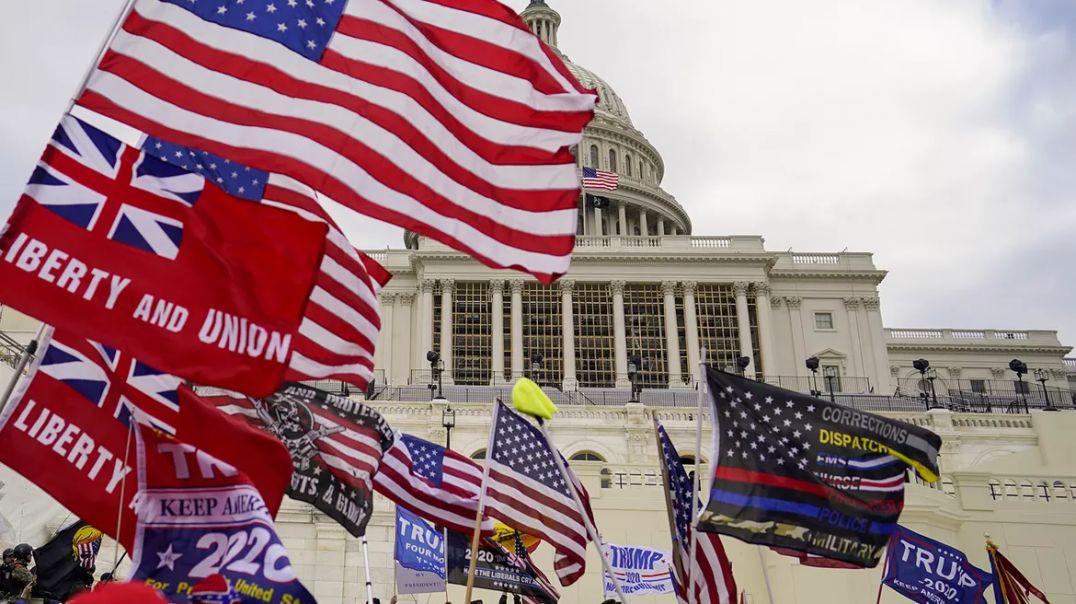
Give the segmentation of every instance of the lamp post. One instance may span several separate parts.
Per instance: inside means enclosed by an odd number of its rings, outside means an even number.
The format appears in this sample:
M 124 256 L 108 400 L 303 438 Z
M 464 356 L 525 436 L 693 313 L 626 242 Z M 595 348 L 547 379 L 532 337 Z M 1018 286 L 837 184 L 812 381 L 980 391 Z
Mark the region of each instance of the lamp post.
M 927 372 L 930 367 L 929 361 L 923 358 L 920 358 L 913 361 L 913 366 L 921 375 L 921 380 L 919 386 L 919 395 L 922 399 L 925 407 L 930 408 L 929 399 L 929 395 L 926 390 L 925 386 L 927 382 Z M 932 382 L 930 382 L 932 387 Z
M 937 408 L 939 407 L 936 395 L 935 385 L 934 383 L 937 378 L 937 370 L 932 368 L 927 371 L 926 376 L 928 381 L 930 385 L 932 405 L 931 408 Z
M 1045 403 L 1047 408 L 1052 408 L 1052 404 L 1050 400 L 1046 384 L 1049 378 L 1049 373 L 1046 369 L 1040 368 L 1035 370 L 1036 380 L 1040 382 L 1042 387 Z
M 1018 379 L 1020 395 L 1024 405 L 1025 413 L 1029 413 L 1029 409 L 1026 394 L 1026 388 L 1023 381 L 1022 376 L 1028 372 L 1027 364 L 1018 359 L 1012 359 L 1009 364 L 1009 368 L 1016 373 Z
M 433 351 L 426 352 L 426 360 L 430 363 L 431 373 L 431 382 L 428 386 L 432 394 L 436 387 L 437 395 L 432 398 L 440 399 L 444 399 L 443 394 L 443 389 L 442 376 L 444 368 L 444 363 L 439 354 Z M 433 382 L 436 381 L 436 386 Z
M 636 403 L 639 402 L 638 398 L 641 388 L 638 387 L 637 382 L 638 374 L 641 369 L 642 364 L 642 360 L 639 355 L 635 355 L 630 358 L 627 369 L 628 369 L 628 375 L 631 387 L 631 395 L 630 402 Z
M 446 449 L 451 451 L 451 430 L 455 427 L 456 419 L 456 412 L 449 405 L 442 411 L 442 425 L 446 430 Z
M 751 362 L 751 358 L 747 356 L 739 356 L 736 360 L 736 364 L 738 373 L 741 377 L 745 377 L 745 371 L 747 367 Z
M 806 368 L 812 372 L 811 375 L 812 381 L 811 396 L 820 397 L 822 392 L 817 389 L 817 375 L 820 363 L 818 357 L 812 356 L 805 360 Z
M 838 372 L 836 367 L 829 366 L 824 368 L 824 377 L 827 383 L 827 387 L 829 392 L 831 402 L 835 403 L 835 395 L 834 391 L 833 380 L 837 378 Z

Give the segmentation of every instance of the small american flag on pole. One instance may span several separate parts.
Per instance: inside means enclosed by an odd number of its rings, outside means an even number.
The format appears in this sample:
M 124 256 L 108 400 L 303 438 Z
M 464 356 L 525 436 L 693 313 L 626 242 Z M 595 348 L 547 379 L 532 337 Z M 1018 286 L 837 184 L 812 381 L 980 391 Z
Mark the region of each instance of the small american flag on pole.
M 570 486 L 557 468 L 554 456 L 561 453 L 551 448 L 541 432 L 526 419 L 498 401 L 495 408 L 493 445 L 488 452 L 487 462 L 490 466 L 490 478 L 486 488 L 489 514 L 520 530 L 550 543 L 557 552 L 554 567 L 562 585 L 569 586 L 584 574 L 586 548 L 588 541 L 586 525 L 572 498 L 569 488 L 575 488 L 593 524 L 588 493 L 569 468 Z
M 662 465 L 668 510 L 673 533 L 674 559 L 673 577 L 679 604 L 735 604 L 737 591 L 730 563 L 718 535 L 698 531 L 694 557 L 691 552 L 691 522 L 693 481 L 687 474 L 676 450 L 663 426 L 655 421 L 662 458 Z
M 374 480 L 375 490 L 391 500 L 430 521 L 456 532 L 466 534 L 472 531 L 477 508 L 482 478 L 482 468 L 468 458 L 434 443 L 406 434 L 398 433 L 393 445 L 385 454 Z M 491 520 L 485 520 L 482 534 L 493 535 L 494 528 Z
M 619 177 L 617 173 L 599 170 L 584 166 L 583 170 L 582 185 L 584 189 L 615 191 L 618 187 Z
M 581 142 L 582 130 L 592 117 L 597 94 L 580 86 L 561 59 L 539 41 L 513 11 L 495 0 L 448 2 L 441 0 L 254 0 L 219 2 L 180 0 L 137 0 L 77 103 L 149 133 L 292 178 L 351 209 L 431 237 L 471 255 L 490 266 L 519 268 L 548 283 L 567 271 L 574 242 L 579 181 L 570 147 Z

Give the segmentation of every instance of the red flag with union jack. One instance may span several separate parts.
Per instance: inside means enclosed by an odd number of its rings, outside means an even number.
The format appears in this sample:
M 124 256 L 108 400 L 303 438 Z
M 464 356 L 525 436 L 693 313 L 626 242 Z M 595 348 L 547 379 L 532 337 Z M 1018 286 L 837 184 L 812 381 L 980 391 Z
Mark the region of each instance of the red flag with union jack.
M 68 333 L 54 333 L 50 327 L 43 335 L 41 347 L 31 371 L 0 416 L 0 462 L 28 478 L 79 517 L 131 547 L 135 518 L 131 504 L 138 488 L 131 470 L 136 467 L 131 429 L 137 422 L 178 438 L 235 467 L 248 476 L 261 493 L 271 514 L 276 514 L 291 476 L 291 456 L 278 440 L 216 410 L 173 376 L 162 372 L 114 348 Z M 124 511 L 117 530 L 117 512 Z
M 233 197 L 204 176 L 131 146 L 69 115 L 58 126 L 0 240 L 0 300 L 41 320 L 130 353 L 142 361 L 189 380 L 258 395 L 270 394 L 282 382 L 324 252 L 327 226 L 294 213 Z

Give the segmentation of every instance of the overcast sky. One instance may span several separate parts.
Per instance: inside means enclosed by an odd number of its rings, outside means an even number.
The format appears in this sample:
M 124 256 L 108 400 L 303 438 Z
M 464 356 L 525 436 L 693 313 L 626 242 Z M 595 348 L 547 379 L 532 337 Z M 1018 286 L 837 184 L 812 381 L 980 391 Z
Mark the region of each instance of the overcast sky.
M 875 252 L 876 265 L 891 272 L 881 287 L 886 326 L 1030 329 L 1059 329 L 1063 343 L 1076 344 L 1076 17 L 1073 0 L 889 0 L 759 1 L 547 0 L 564 17 L 559 46 L 570 58 L 605 78 L 622 96 L 636 124 L 665 157 L 665 186 L 692 215 L 695 234 L 759 234 L 772 250 Z M 36 0 L 10 7 L 0 29 L 0 214 L 8 213 L 43 146 L 107 30 L 122 0 Z M 347 225 L 354 243 L 369 248 L 401 245 L 400 231 L 356 219 Z M 520 10 L 527 0 L 510 0 Z

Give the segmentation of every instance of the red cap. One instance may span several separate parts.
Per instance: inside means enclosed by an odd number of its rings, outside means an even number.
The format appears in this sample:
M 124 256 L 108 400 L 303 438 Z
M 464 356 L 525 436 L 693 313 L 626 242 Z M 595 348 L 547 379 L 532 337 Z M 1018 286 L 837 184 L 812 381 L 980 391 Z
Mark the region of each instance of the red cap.
M 240 604 L 239 594 L 232 589 L 228 580 L 223 576 L 219 574 L 214 574 L 207 577 L 193 587 L 190 597 L 192 603 L 234 604 Z
M 117 602 L 122 602 L 126 604 L 168 604 L 168 600 L 156 590 L 145 583 L 137 582 L 126 582 L 124 583 L 104 583 L 92 591 L 80 594 L 69 600 L 69 604 L 113 604 Z

